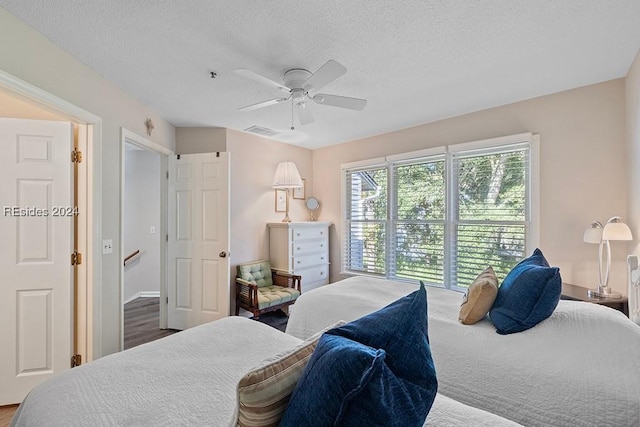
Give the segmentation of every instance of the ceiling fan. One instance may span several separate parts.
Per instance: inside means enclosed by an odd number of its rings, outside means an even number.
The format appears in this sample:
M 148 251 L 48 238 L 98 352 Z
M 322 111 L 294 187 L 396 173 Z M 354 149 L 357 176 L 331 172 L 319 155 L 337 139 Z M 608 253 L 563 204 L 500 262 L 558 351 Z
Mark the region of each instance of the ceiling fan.
M 301 126 L 315 121 L 306 101 L 311 100 L 318 104 L 326 105 L 354 110 L 363 110 L 368 101 L 363 99 L 327 94 L 317 92 L 322 88 L 347 72 L 346 67 L 334 60 L 329 60 L 313 74 L 306 69 L 291 69 L 285 72 L 283 78 L 283 83 L 279 83 L 247 69 L 240 68 L 233 70 L 238 74 L 266 85 L 277 88 L 286 94 L 286 96 L 272 99 L 243 107 L 238 110 L 243 111 L 248 111 L 292 100 L 292 107 L 296 110 Z

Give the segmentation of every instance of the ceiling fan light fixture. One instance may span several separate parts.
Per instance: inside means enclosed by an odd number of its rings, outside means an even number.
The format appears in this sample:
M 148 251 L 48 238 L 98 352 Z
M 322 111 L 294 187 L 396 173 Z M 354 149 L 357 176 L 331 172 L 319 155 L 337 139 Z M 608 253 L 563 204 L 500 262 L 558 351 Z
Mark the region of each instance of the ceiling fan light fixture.
M 246 69 L 235 69 L 236 73 L 266 85 L 278 88 L 288 93 L 288 98 L 278 98 L 239 108 L 243 111 L 249 111 L 290 100 L 292 101 L 292 117 L 293 115 L 294 105 L 300 107 L 296 110 L 301 125 L 313 123 L 312 109 L 307 107 L 307 99 L 311 100 L 318 104 L 354 110 L 362 110 L 368 102 L 363 99 L 327 94 L 321 94 L 317 93 L 320 89 L 346 73 L 348 69 L 334 60 L 329 60 L 313 74 L 304 69 L 290 69 L 284 73 L 284 85 Z

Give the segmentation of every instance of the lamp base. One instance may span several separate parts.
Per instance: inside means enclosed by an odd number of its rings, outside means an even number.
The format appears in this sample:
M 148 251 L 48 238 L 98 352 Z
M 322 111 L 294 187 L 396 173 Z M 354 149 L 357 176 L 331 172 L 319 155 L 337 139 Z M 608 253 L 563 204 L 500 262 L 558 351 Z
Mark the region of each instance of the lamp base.
M 282 220 L 281 222 L 285 223 L 289 223 L 293 221 L 289 218 L 288 213 Z
M 598 286 L 595 290 L 590 288 L 587 293 L 589 298 L 604 298 L 619 299 L 623 296 L 620 293 L 611 291 L 611 288 L 609 287 Z

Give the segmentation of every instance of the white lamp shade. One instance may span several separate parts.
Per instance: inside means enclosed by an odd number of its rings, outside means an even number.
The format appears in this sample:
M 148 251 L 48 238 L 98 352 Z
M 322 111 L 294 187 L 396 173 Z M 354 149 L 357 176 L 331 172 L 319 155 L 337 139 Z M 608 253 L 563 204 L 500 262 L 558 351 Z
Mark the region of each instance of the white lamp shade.
M 624 223 L 620 219 L 620 217 L 612 217 L 607 223 L 604 228 L 602 232 L 602 240 L 608 240 L 617 241 L 632 240 L 632 234 L 630 228 Z
M 602 240 L 603 227 L 600 222 L 594 221 L 589 228 L 584 231 L 583 240 L 584 242 L 594 244 L 600 244 Z
M 303 183 L 300 175 L 294 162 L 282 162 L 278 164 L 274 178 L 272 187 L 275 189 L 300 188 L 303 186 Z

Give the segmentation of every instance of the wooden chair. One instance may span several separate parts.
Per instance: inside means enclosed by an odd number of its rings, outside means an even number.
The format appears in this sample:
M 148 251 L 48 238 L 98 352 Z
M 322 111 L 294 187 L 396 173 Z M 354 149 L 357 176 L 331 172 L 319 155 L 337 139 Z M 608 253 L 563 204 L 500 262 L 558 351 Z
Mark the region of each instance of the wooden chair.
M 283 271 L 272 269 L 268 260 L 262 260 L 249 263 L 237 265 L 236 288 L 236 315 L 239 315 L 240 306 L 254 314 L 253 319 L 259 319 L 259 314 L 284 308 L 294 303 L 301 293 L 301 276 L 287 273 Z

